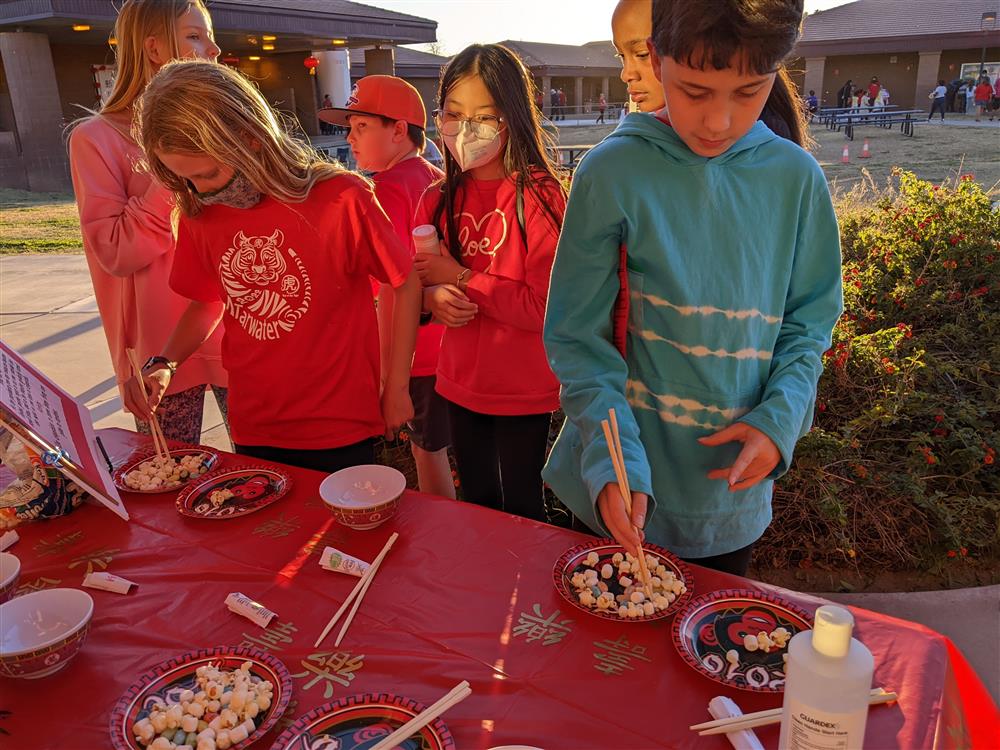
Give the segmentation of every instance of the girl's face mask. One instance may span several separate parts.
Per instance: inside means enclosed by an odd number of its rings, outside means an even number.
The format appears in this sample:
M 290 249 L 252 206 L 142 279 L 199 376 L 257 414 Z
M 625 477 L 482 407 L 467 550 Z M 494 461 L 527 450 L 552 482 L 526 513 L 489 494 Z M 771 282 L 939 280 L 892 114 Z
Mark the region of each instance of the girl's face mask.
M 458 120 L 441 127 L 443 140 L 449 151 L 458 163 L 463 172 L 488 164 L 500 154 L 506 143 L 506 134 L 489 125 L 471 120 Z
M 213 205 L 217 204 L 224 205 L 239 209 L 250 209 L 259 203 L 263 196 L 252 184 L 241 171 L 234 171 L 232 178 L 222 187 L 214 191 L 196 194 L 200 202 L 205 205 Z

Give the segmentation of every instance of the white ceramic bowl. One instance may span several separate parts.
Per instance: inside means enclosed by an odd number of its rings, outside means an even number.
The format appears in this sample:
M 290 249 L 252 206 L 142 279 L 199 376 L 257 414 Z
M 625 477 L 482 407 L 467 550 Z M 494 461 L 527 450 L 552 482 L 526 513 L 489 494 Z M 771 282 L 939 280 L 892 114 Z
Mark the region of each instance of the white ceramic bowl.
M 0 676 L 29 679 L 44 677 L 58 671 L 77 654 L 87 634 L 93 611 L 93 601 L 90 595 L 78 589 L 56 588 L 37 591 L 14 598 L 0 606 Z
M 380 465 L 361 465 L 347 468 L 330 475 L 321 483 L 319 490 L 324 503 L 329 507 L 338 521 L 351 528 L 360 530 L 373 529 L 395 514 L 398 508 L 399 499 L 406 487 L 406 480 L 402 473 L 392 468 Z
M 0 604 L 7 601 L 13 597 L 18 582 L 20 570 L 20 561 L 15 555 L 8 553 L 0 553 Z

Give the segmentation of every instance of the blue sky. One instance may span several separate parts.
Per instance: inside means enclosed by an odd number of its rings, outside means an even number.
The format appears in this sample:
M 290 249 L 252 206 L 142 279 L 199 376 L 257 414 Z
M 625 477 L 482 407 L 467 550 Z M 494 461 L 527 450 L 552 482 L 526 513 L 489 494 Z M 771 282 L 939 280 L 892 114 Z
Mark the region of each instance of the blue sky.
M 610 38 L 610 19 L 616 0 L 360 0 L 366 4 L 438 20 L 438 38 L 444 54 L 454 54 L 473 42 L 496 42 L 506 39 L 571 44 Z M 806 10 L 811 12 L 843 4 L 848 0 L 806 0 Z

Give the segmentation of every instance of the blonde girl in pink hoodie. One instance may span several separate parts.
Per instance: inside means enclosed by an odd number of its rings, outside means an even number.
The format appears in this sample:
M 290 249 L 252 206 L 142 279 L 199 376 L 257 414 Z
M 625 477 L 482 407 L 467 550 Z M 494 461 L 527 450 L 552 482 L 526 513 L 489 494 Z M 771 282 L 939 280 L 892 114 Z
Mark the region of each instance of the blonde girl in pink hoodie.
M 160 352 L 189 303 L 170 289 L 168 281 L 173 260 L 175 239 L 171 216 L 174 206 L 171 192 L 152 179 L 149 174 L 135 169 L 142 152 L 131 136 L 134 104 L 156 71 L 169 60 L 180 58 L 216 59 L 220 51 L 214 40 L 210 17 L 201 0 L 128 0 L 122 7 L 115 24 L 117 75 L 113 91 L 98 113 L 75 123 L 69 141 L 71 172 L 79 211 L 85 252 L 119 388 L 132 376 L 126 349 L 135 349 L 141 363 Z M 206 386 L 211 386 L 225 417 L 227 375 L 221 363 L 221 331 L 208 339 L 191 358 L 178 368 L 157 414 L 166 437 L 190 443 L 199 443 Z M 136 419 L 138 431 L 148 433 L 148 424 Z

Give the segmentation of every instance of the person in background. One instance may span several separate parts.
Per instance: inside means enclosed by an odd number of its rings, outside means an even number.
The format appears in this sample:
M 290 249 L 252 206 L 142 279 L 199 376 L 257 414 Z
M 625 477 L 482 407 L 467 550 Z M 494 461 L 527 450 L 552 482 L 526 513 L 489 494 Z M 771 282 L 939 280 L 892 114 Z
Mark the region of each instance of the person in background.
M 868 99 L 872 104 L 876 101 L 881 87 L 877 76 L 873 76 L 867 88 Z
M 320 129 L 322 135 L 329 135 L 333 133 L 333 128 L 320 114 L 319 118 L 320 120 Z M 321 104 L 321 109 L 331 109 L 333 105 L 330 95 L 325 94 Z
M 837 104 L 838 108 L 847 108 L 853 106 L 852 100 L 854 93 L 853 81 L 849 78 L 842 88 L 838 91 L 837 100 Z
M 818 110 L 818 99 L 814 90 L 810 90 L 807 98 L 806 99 L 806 107 L 808 115 L 808 122 L 812 122 Z
M 876 100 L 878 107 L 883 108 L 887 107 L 889 104 L 890 96 L 890 92 L 884 85 L 880 85 L 880 88 L 878 96 Z
M 932 101 L 931 108 L 928 117 L 929 122 L 936 111 L 940 112 L 941 117 L 941 121 L 944 121 L 945 115 L 945 99 L 947 91 L 944 80 L 939 80 L 936 88 L 930 93 L 929 97 Z
M 998 75 L 994 82 L 992 96 L 992 106 L 990 118 L 991 122 L 994 118 L 994 113 L 1000 110 L 1000 75 Z
M 325 111 L 321 115 L 330 123 L 349 128 L 347 139 L 359 169 L 372 174 L 376 197 L 392 223 L 397 235 L 411 253 L 415 252 L 412 236 L 416 207 L 425 189 L 443 177 L 443 172 L 426 161 L 421 155 L 426 145 L 426 111 L 418 91 L 406 81 L 395 76 L 373 75 L 358 80 L 347 107 Z M 449 439 L 447 405 L 435 390 L 437 363 L 444 328 L 441 324 L 428 323 L 419 327 L 409 383 L 409 393 L 414 406 L 414 416 L 408 426 L 409 442 L 416 467 L 419 490 L 424 493 L 454 498 L 455 490 L 448 454 Z M 395 296 L 391 285 L 383 283 L 378 288 L 378 317 L 383 383 L 390 358 L 393 315 Z
M 971 78 L 967 80 L 966 87 L 967 88 L 965 101 L 966 103 L 965 114 L 973 114 L 976 112 L 975 97 L 975 89 L 977 84 L 974 79 Z
M 567 101 L 568 101 L 566 93 L 560 88 L 558 92 L 559 103 L 561 115 L 561 119 L 564 120 L 566 119 L 567 106 Z
M 598 108 L 599 115 L 595 123 L 596 124 L 604 124 L 605 120 L 605 114 L 607 107 L 607 100 L 605 95 L 603 92 L 599 95 Z
M 990 111 L 993 89 L 988 76 L 983 75 L 974 90 L 974 101 L 976 108 L 976 122 L 981 121 L 982 116 Z M 993 120 L 992 115 L 989 120 Z
M 215 61 L 221 51 L 215 43 L 209 13 L 201 0 L 129 0 L 122 5 L 115 24 L 117 74 L 111 95 L 97 114 L 74 123 L 69 138 L 70 169 L 80 217 L 84 249 L 116 378 L 124 402 L 128 401 L 124 386 L 133 375 L 126 349 L 134 349 L 141 362 L 159 353 L 187 306 L 187 300 L 170 289 L 168 281 L 176 249 L 171 214 L 174 206 L 171 193 L 152 177 L 133 168 L 143 155 L 132 134 L 135 104 L 158 69 L 172 59 L 197 58 Z M 221 331 L 209 337 L 176 371 L 157 413 L 165 437 L 190 444 L 200 444 L 206 388 L 211 387 L 225 420 L 227 412 L 227 375 L 222 363 Z M 148 435 L 149 422 L 136 415 L 137 430 Z

